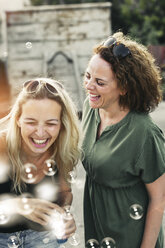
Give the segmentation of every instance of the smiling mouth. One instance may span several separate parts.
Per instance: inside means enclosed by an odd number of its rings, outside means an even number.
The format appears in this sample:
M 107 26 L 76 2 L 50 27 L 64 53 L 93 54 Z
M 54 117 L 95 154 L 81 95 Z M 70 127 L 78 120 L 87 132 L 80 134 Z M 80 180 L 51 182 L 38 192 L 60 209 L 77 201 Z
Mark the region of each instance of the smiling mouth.
M 91 101 L 95 101 L 99 99 L 100 97 L 100 95 L 89 94 L 90 99 Z
M 46 146 L 46 145 L 48 142 L 49 138 L 45 139 L 37 139 L 31 138 L 33 144 L 37 147 L 42 147 Z

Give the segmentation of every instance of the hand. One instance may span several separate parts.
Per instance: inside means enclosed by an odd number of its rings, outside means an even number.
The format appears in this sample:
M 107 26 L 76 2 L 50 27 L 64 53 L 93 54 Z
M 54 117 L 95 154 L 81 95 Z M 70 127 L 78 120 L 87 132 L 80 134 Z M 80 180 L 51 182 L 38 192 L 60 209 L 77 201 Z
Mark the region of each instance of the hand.
M 68 238 L 72 236 L 75 232 L 76 230 L 76 226 L 74 218 L 70 219 L 72 220 L 67 220 L 65 223 L 65 234 L 64 238 Z
M 25 218 L 30 219 L 30 220 L 42 225 L 48 225 L 51 219 L 51 217 L 54 211 L 57 211 L 62 214 L 63 212 L 64 214 L 64 210 L 56 204 L 50 202 L 42 199 L 34 198 L 24 198 L 20 197 L 16 199 L 16 209 L 17 213 L 24 216 Z

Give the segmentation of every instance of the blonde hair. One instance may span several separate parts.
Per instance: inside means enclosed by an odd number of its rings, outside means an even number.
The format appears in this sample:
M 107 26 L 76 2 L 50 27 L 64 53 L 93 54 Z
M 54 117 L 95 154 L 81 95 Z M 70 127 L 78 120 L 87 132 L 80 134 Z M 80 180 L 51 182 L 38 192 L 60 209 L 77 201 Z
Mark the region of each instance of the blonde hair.
M 5 131 L 6 135 L 6 141 L 7 145 L 8 155 L 13 167 L 14 185 L 14 189 L 18 188 L 21 192 L 21 186 L 23 183 L 21 180 L 21 169 L 23 165 L 22 163 L 20 154 L 21 150 L 21 143 L 22 139 L 21 136 L 20 129 L 17 124 L 17 120 L 18 120 L 21 114 L 23 104 L 30 99 L 43 99 L 47 98 L 53 100 L 57 102 L 61 105 L 62 109 L 61 118 L 61 127 L 60 132 L 56 141 L 53 145 L 53 154 L 52 156 L 55 160 L 57 164 L 59 170 L 66 179 L 69 171 L 73 170 L 77 163 L 80 158 L 81 150 L 81 132 L 79 128 L 80 126 L 75 106 L 68 94 L 59 82 L 51 79 L 45 78 L 37 78 L 29 81 L 37 81 L 41 82 L 37 90 L 33 93 L 29 93 L 23 88 L 19 94 L 9 114 L 1 120 L 1 124 L 7 121 L 7 127 Z M 54 94 L 48 91 L 44 85 L 45 82 L 49 84 L 56 89 L 57 93 Z
M 117 32 L 112 35 L 112 37 L 116 38 L 116 41 L 123 44 L 130 50 L 131 54 L 125 57 L 120 59 L 114 56 L 112 49 L 113 46 L 108 47 L 104 46 L 103 42 L 94 48 L 94 54 L 99 54 L 103 59 L 109 63 L 112 69 L 115 74 L 117 80 L 118 86 L 123 92 L 126 92 L 126 94 L 121 95 L 119 101 L 120 105 L 125 108 L 128 108 L 133 111 L 140 112 L 145 112 L 147 113 L 153 110 L 158 105 L 162 98 L 161 90 L 160 86 L 161 80 L 161 75 L 160 68 L 156 65 L 154 57 L 151 54 L 146 47 L 132 39 L 128 36 L 126 36 L 121 32 Z

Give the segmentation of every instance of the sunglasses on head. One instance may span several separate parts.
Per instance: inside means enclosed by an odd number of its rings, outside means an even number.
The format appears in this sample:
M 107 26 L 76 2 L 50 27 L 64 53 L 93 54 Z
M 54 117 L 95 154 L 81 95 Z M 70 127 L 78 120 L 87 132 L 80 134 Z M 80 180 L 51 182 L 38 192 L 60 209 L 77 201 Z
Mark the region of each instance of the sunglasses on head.
M 35 93 L 39 88 L 39 86 L 40 88 L 43 84 L 44 86 L 47 90 L 49 92 L 53 94 L 57 94 L 58 92 L 55 86 L 50 83 L 44 81 L 36 80 L 34 80 L 30 81 L 32 80 L 28 81 L 23 84 L 23 88 L 26 89 L 26 92 L 31 93 Z M 62 89 L 63 89 L 62 85 L 59 82 L 55 81 L 55 84 Z
M 109 38 L 102 44 L 106 47 L 112 47 L 112 52 L 114 56 L 115 57 L 120 58 L 118 59 L 124 58 L 129 55 L 131 54 L 131 53 L 128 47 L 127 47 L 123 44 L 119 42 L 118 43 L 114 37 L 111 37 Z

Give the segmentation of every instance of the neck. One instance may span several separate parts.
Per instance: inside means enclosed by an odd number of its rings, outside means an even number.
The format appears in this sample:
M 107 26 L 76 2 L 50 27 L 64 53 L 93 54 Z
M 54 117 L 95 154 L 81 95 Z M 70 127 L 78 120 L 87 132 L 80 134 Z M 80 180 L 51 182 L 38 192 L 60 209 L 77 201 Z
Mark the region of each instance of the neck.
M 130 109 L 123 109 L 119 107 L 116 109 L 108 109 L 110 110 L 103 109 L 99 109 L 99 112 L 101 120 L 113 121 L 116 122 L 114 121 L 118 122 L 119 119 L 119 121 L 123 118 L 128 114 L 129 110 Z
M 43 162 L 51 157 L 52 153 L 50 150 L 47 151 L 41 154 L 40 153 L 36 154 L 37 153 L 32 153 L 23 149 L 22 148 L 21 155 L 21 159 L 23 163 L 31 163 L 37 165 L 37 164 L 39 165 L 43 163 Z

